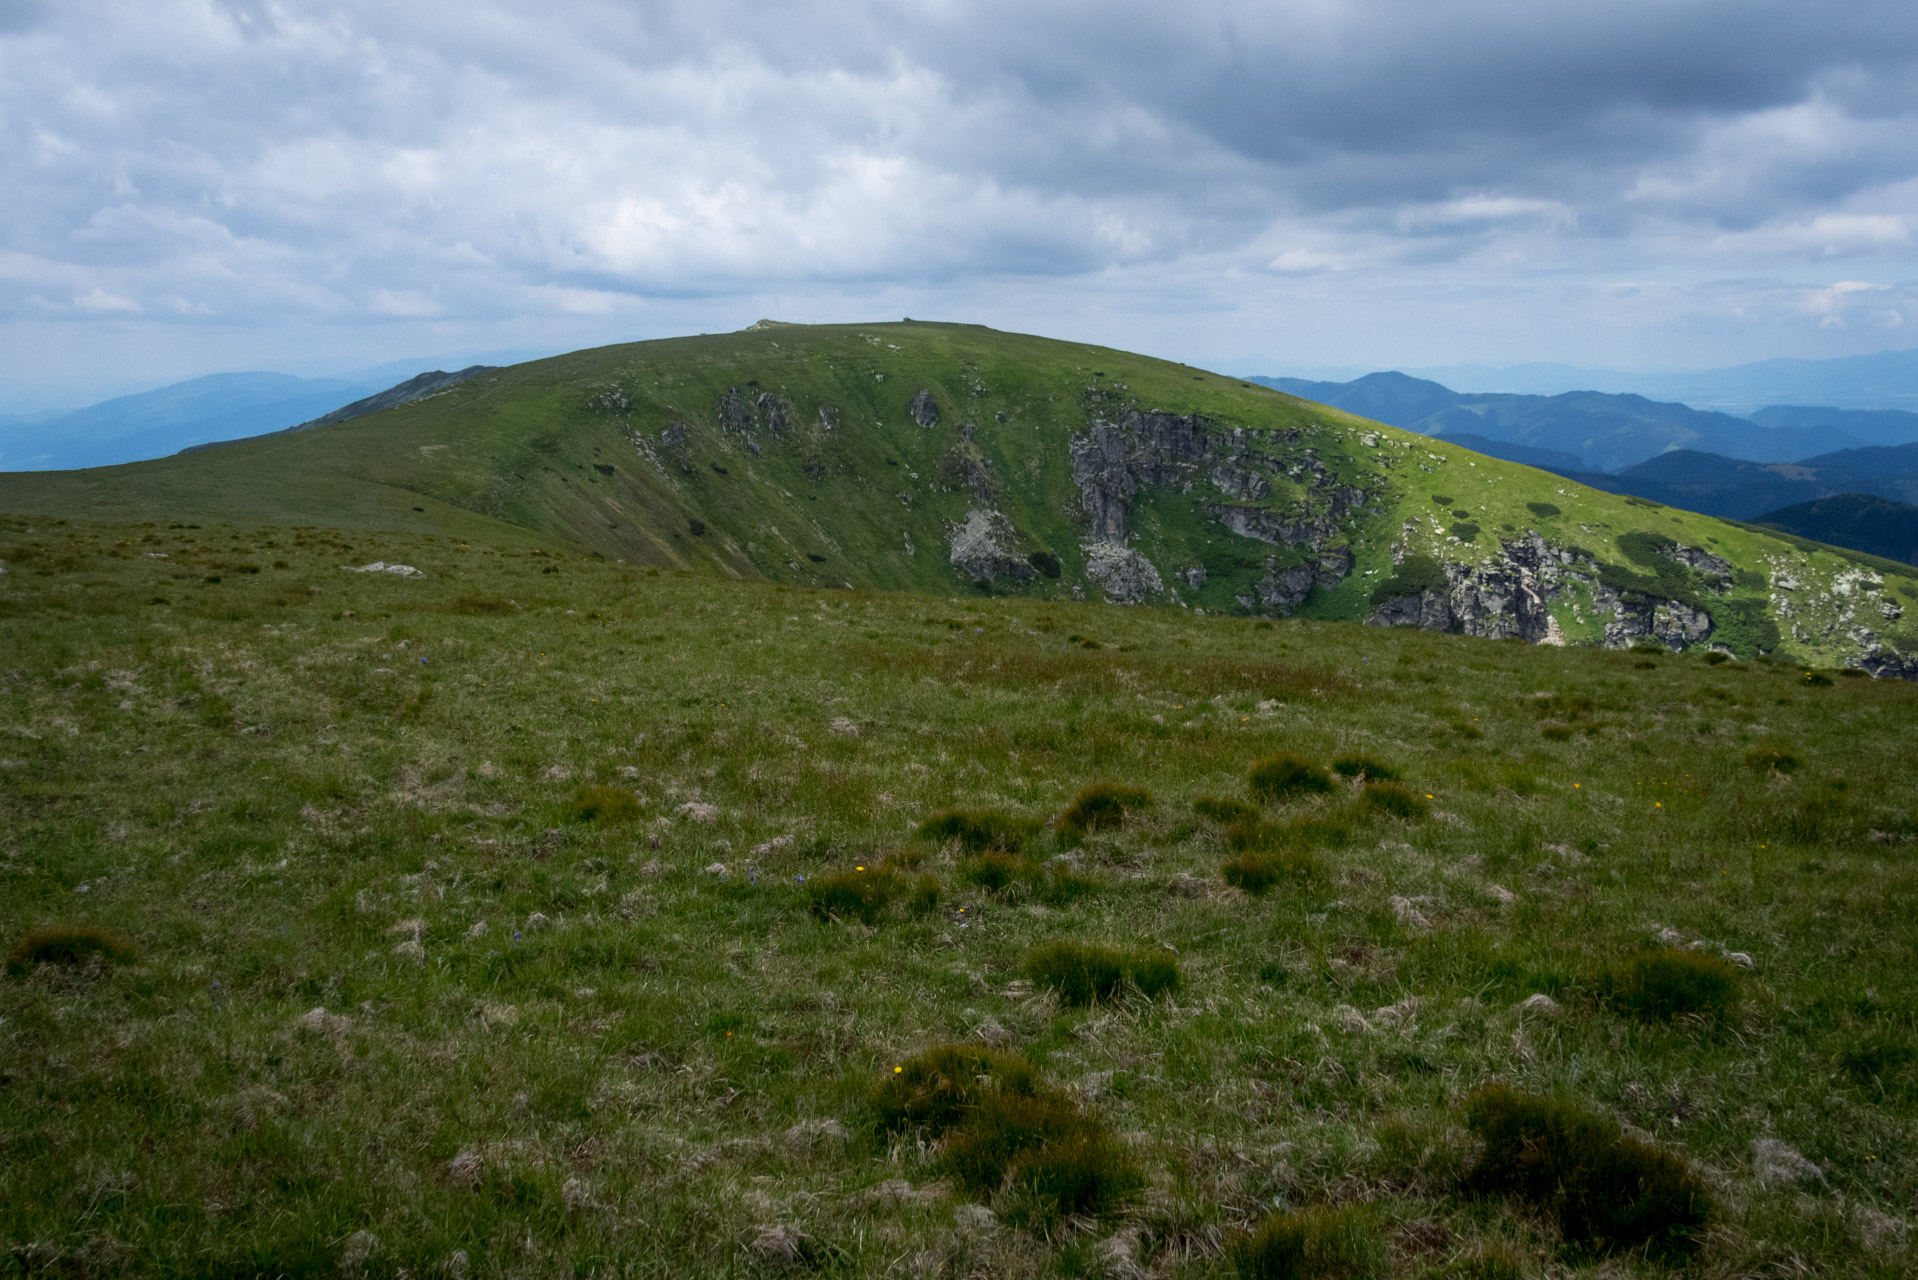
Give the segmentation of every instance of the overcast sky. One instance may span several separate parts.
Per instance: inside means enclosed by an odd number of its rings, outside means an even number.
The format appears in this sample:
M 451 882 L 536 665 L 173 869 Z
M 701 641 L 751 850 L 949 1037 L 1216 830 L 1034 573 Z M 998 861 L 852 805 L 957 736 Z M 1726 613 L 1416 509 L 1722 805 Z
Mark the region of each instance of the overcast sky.
M 1251 0 L 626 2 L 127 0 L 0 0 L 0 401 L 0 410 L 228 368 L 324 373 L 437 351 L 574 346 L 738 327 L 762 316 L 801 321 L 944 317 L 1107 343 L 1202 364 L 1381 367 L 1532 361 L 1669 369 L 1918 346 L 1918 5 L 1909 0 L 1613 0 L 1580 6 L 1525 0 Z

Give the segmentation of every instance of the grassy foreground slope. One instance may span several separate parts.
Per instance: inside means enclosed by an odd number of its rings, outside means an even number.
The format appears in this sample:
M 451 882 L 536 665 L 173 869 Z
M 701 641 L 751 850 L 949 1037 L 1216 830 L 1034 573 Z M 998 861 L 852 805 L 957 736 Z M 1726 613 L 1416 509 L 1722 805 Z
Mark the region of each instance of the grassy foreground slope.
M 173 458 L 83 472 L 0 475 L 0 510 L 107 519 L 275 521 L 540 543 L 640 565 L 697 568 L 807 585 L 1114 600 L 1273 617 L 1368 619 L 1485 636 L 1624 646 L 1640 639 L 1680 649 L 1717 643 L 1745 657 L 1762 650 L 1825 666 L 1864 664 L 1875 673 L 1918 674 L 1917 571 L 1608 493 L 1248 384 L 1142 356 L 968 326 L 910 323 L 855 326 L 758 326 L 745 332 L 599 348 L 485 374 L 419 403 L 322 429 L 253 439 Z
M 1917 687 L 1767 664 L 1498 643 L 1411 631 L 1022 599 L 830 591 L 645 569 L 503 541 L 267 526 L 99 525 L 10 519 L 0 597 L 0 942 L 15 948 L 37 929 L 99 927 L 125 941 L 120 960 L 21 951 L 0 985 L 0 1268 L 57 1275 L 1232 1275 L 1231 1242 L 1277 1209 L 1346 1227 L 1316 1273 L 1363 1277 L 1659 1274 L 1665 1260 L 1566 1240 L 1550 1207 L 1480 1190 L 1464 1099 L 1494 1080 L 1591 1108 L 1684 1163 L 1717 1205 L 1690 1265 L 1696 1275 L 1909 1276 L 1918 1107 Z M 961 1179 L 948 1147 L 882 1124 L 873 1093 L 914 1055 L 947 1040 L 1019 1051 L 1109 1134 L 1142 1183 L 1077 1216 Z M 1001 863 L 912 833 L 950 804 L 1041 824 L 1100 779 L 1147 788 L 1152 803 L 1075 845 L 1039 831 Z M 1276 803 L 1236 833 L 1191 808 L 1202 795 L 1245 801 L 1248 762 L 1281 750 L 1317 764 L 1360 753 L 1402 774 L 1401 796 L 1343 781 Z M 1110 944 L 1174 962 L 1176 990 L 1065 1006 L 1025 964 L 1051 941 Z M 1639 954 L 1675 945 L 1735 975 L 1702 1010 L 1664 1019 L 1617 984 Z M 818 882 L 892 868 L 912 892 L 862 921 L 852 898 L 813 912 Z M 1282 884 L 1255 898 L 1221 879 L 1231 847 L 1276 837 Z M 342 571 L 376 559 L 418 567 L 420 578 Z

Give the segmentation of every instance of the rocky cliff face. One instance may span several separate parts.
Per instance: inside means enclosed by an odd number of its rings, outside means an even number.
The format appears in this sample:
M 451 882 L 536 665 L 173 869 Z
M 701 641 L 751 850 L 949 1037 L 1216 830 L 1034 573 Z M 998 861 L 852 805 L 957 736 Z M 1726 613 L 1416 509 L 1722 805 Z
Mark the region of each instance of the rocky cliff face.
M 1224 427 L 1200 415 L 1177 415 L 1127 405 L 1112 413 L 1095 404 L 1085 432 L 1070 441 L 1073 477 L 1085 523 L 1089 574 L 1111 601 L 1136 602 L 1166 590 L 1159 569 L 1130 547 L 1133 503 L 1153 489 L 1200 497 L 1205 513 L 1227 532 L 1277 548 L 1254 591 L 1237 597 L 1243 607 L 1284 614 L 1294 610 L 1314 586 L 1335 587 L 1350 571 L 1349 526 L 1368 500 L 1364 489 L 1339 477 L 1296 432 L 1254 432 Z M 1205 565 L 1182 569 L 1176 575 L 1195 590 L 1208 579 Z M 1294 497 L 1285 507 L 1269 505 L 1277 483 Z

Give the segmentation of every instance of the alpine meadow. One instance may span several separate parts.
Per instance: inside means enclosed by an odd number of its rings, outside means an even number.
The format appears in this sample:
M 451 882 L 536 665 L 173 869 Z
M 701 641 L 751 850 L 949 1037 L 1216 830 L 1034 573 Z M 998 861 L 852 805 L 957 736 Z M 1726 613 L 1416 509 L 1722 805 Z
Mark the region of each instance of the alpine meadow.
M 395 408 L 118 467 L 0 475 L 0 951 L 0 1270 L 47 1276 L 1054 1276 L 1509 1280 L 1544 1276 L 1905 1277 L 1918 1270 L 1918 777 L 1918 568 L 1612 493 L 1200 369 L 1111 350 L 950 324 L 760 325 L 741 332 L 601 348 L 474 374 Z

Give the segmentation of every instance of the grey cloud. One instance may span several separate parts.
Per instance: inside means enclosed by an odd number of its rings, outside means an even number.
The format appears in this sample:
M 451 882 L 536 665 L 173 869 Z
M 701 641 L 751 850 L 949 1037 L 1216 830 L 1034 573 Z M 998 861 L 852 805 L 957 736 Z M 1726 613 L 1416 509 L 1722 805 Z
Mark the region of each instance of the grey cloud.
M 1620 275 L 1661 275 L 1691 289 L 1708 263 L 1725 278 L 1786 277 L 1806 264 L 1855 259 L 1910 277 L 1918 222 L 1918 8 L 1872 0 L 1824 9 L 1769 0 L 1630 0 L 1576 7 L 1512 0 L 1311 4 L 981 3 L 509 2 L 291 5 L 270 0 L 0 3 L 0 325 L 140 316 L 154 324 L 379 322 L 623 312 L 655 301 L 790 291 L 879 297 L 901 288 L 972 297 L 997 281 L 1121 276 L 1187 292 L 1156 305 L 1215 309 L 1259 280 L 1362 273 L 1377 296 L 1480 276 L 1480 297 L 1501 296 L 1514 269 L 1549 262 L 1567 300 Z

